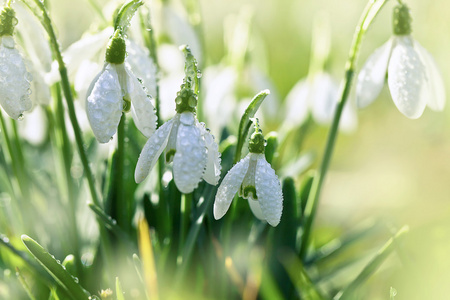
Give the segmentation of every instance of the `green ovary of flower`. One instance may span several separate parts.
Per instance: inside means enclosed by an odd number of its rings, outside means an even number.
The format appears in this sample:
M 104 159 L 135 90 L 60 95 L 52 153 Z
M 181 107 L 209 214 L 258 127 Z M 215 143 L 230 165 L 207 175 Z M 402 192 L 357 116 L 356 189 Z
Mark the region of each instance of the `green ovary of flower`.
M 15 12 L 12 8 L 8 7 L 4 7 L 0 13 L 0 36 L 9 35 L 13 35 L 15 26 L 18 24 L 18 20 L 15 16 Z
M 198 97 L 191 88 L 191 85 L 189 81 L 188 81 L 181 85 L 181 89 L 177 94 L 177 96 L 175 100 L 176 104 L 176 112 L 178 113 L 182 113 L 187 111 L 195 113 L 198 100 Z
M 400 5 L 399 5 L 394 8 L 393 17 L 393 31 L 395 35 L 408 35 L 412 33 L 411 22 L 412 20 L 409 9 L 406 5 L 402 4 Z

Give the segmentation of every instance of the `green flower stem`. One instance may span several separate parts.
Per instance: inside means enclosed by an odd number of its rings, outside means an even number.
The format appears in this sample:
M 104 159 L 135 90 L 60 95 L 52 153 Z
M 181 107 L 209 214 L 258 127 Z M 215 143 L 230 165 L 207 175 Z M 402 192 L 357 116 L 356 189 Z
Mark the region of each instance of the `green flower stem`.
M 148 49 L 150 53 L 150 56 L 156 66 L 157 74 L 159 73 L 160 67 L 158 63 L 158 60 L 156 48 L 156 43 L 154 34 L 154 30 L 151 24 L 150 14 L 148 10 L 140 14 L 140 20 L 141 28 L 142 32 L 149 32 L 144 37 L 145 44 Z M 164 155 L 161 155 L 158 160 L 158 171 L 159 199 L 157 208 L 159 216 L 163 216 L 167 214 L 167 209 L 166 203 L 163 202 L 165 198 L 164 195 L 164 188 L 163 184 L 162 179 L 164 173 L 164 169 L 165 161 Z M 153 95 L 155 100 L 155 106 L 157 121 L 157 127 L 159 128 L 163 123 L 161 119 L 160 110 L 160 97 L 159 82 L 159 78 L 157 75 L 155 79 L 156 83 L 156 95 Z M 167 226 L 163 225 L 163 229 Z M 165 229 L 164 232 L 168 232 Z
M 53 96 L 55 100 L 55 106 L 54 121 L 51 114 L 48 115 L 48 119 L 55 123 L 58 126 L 50 126 L 50 128 L 55 128 L 54 138 L 55 138 L 57 149 L 61 149 L 60 159 L 62 163 L 69 205 L 68 213 L 68 217 L 70 221 L 73 246 L 72 252 L 75 257 L 76 267 L 81 273 L 83 269 L 81 262 L 80 247 L 80 239 L 78 230 L 76 213 L 77 211 L 77 202 L 76 191 L 71 173 L 72 155 L 73 155 L 69 138 L 67 132 L 63 103 L 60 84 L 55 84 L 52 88 Z
M 180 228 L 179 241 L 180 251 L 179 255 L 180 257 L 183 253 L 183 248 L 185 244 L 185 241 L 187 233 L 189 226 L 193 197 L 193 193 L 188 193 L 190 194 L 182 194 L 182 198 L 181 202 L 180 213 L 181 219 L 180 224 Z
M 117 218 L 118 223 L 127 233 L 128 225 L 128 217 L 127 202 L 125 198 L 123 179 L 124 170 L 125 152 L 125 125 L 126 117 L 124 113 L 123 113 L 120 120 L 117 131 L 117 137 L 118 141 L 117 145 L 116 162 L 115 166 L 116 170 L 116 175 L 114 179 L 114 186 L 112 187 L 115 191 L 113 199 L 115 200 L 115 205 L 112 206 L 116 209 L 115 214 Z
M 23 184 L 26 189 L 26 191 L 28 196 L 30 195 L 29 190 L 29 179 L 28 174 L 25 167 L 26 164 L 22 149 L 22 143 L 21 143 L 18 131 L 17 124 L 15 120 L 11 119 L 11 126 L 13 131 L 14 137 L 13 135 L 14 147 L 16 154 L 16 158 L 19 165 L 19 170 L 21 174 L 20 180 L 23 181 Z
M 100 207 L 100 202 L 97 193 L 95 185 L 94 177 L 89 164 L 80 127 L 75 113 L 74 102 L 66 67 L 61 54 L 60 46 L 53 28 L 52 23 L 44 3 L 39 0 L 33 0 L 42 13 L 42 16 L 36 15 L 41 21 L 49 36 L 51 46 L 53 50 L 56 60 L 58 63 L 61 79 L 61 83 L 68 110 L 70 120 L 72 124 L 80 158 L 84 169 L 84 173 L 88 182 L 89 188 L 93 203 Z
M 20 170 L 20 166 L 18 164 L 18 160 L 16 157 L 16 152 L 14 151 L 10 136 L 9 137 L 8 131 L 5 120 L 1 111 L 0 112 L 0 120 L 1 130 L 3 133 L 3 137 L 4 139 L 10 156 L 12 169 L 15 175 L 15 179 L 16 179 L 23 198 L 28 199 L 27 195 L 28 195 L 27 191 L 22 180 L 18 180 L 21 178 Z
M 338 103 L 330 131 L 328 137 L 321 165 L 314 179 L 310 194 L 309 195 L 305 213 L 305 221 L 300 252 L 302 260 L 306 257 L 312 226 L 316 213 L 319 202 L 320 194 L 323 184 L 325 176 L 328 170 L 336 141 L 339 123 L 344 106 L 348 98 L 350 92 L 351 86 L 355 71 L 355 65 L 359 52 L 363 37 L 375 17 L 388 0 L 370 0 L 366 6 L 355 32 L 346 67 L 344 80 L 341 86 L 340 99 Z

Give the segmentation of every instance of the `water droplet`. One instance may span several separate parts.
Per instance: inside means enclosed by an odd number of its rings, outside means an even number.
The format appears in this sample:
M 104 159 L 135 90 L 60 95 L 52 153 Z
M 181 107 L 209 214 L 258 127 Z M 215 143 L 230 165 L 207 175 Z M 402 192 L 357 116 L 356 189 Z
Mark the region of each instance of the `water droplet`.
M 199 71 L 197 71 L 197 78 L 201 79 L 200 78 L 202 77 L 202 73 Z
M 114 140 L 113 139 L 113 137 L 111 135 L 110 141 Z
M 182 99 L 179 95 L 177 98 L 176 96 L 175 103 L 179 105 L 182 103 Z
M 18 23 L 18 19 L 14 17 L 15 18 L 12 18 L 11 22 L 13 26 L 16 26 Z
M 31 82 L 33 79 L 33 77 L 31 73 L 27 72 L 26 71 L 25 78 L 28 82 Z
M 22 121 L 24 119 L 24 115 L 22 114 L 20 114 L 18 118 L 19 121 Z

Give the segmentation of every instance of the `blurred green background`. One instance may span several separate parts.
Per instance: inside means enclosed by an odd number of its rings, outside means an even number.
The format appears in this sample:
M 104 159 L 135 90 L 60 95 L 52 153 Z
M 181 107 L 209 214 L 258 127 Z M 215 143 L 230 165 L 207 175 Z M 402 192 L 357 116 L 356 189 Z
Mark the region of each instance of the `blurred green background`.
M 385 86 L 381 96 L 373 104 L 358 113 L 358 126 L 354 134 L 340 135 L 322 195 L 316 229 L 328 237 L 347 231 L 366 219 L 373 219 L 396 229 L 407 223 L 411 230 L 405 240 L 404 253 L 401 258 L 395 253 L 366 285 L 366 299 L 388 299 L 390 286 L 394 287 L 398 293 L 395 299 L 448 299 L 450 292 L 450 182 L 450 109 L 448 105 L 442 113 L 436 113 L 427 109 L 419 120 L 409 120 L 398 111 L 390 98 L 389 92 Z M 344 72 L 344 67 L 354 30 L 366 2 L 361 0 L 309 0 L 200 0 L 205 49 L 207 56 L 204 65 L 218 64 L 225 53 L 224 47 L 223 28 L 225 16 L 236 14 L 246 5 L 254 11 L 250 42 L 250 62 L 266 73 L 273 82 L 282 101 L 294 84 L 307 75 L 309 63 L 312 25 L 313 19 L 318 13 L 325 12 L 329 17 L 332 37 L 330 58 L 326 69 L 337 78 L 342 79 Z M 433 56 L 440 67 L 447 87 L 450 82 L 450 62 L 447 58 L 450 48 L 449 21 L 450 3 L 445 0 L 422 1 L 418 0 L 405 1 L 410 7 L 413 18 L 413 35 Z M 89 27 L 94 14 L 86 1 L 59 0 L 51 2 L 55 24 L 59 29 L 63 48 L 79 38 Z M 359 69 L 370 53 L 385 42 L 391 35 L 391 13 L 396 1 L 388 1 L 364 39 L 357 65 Z M 315 150 L 320 156 L 324 147 L 327 129 L 319 126 L 306 140 L 304 148 Z M 82 21 L 78 18 L 80 14 L 85 16 Z

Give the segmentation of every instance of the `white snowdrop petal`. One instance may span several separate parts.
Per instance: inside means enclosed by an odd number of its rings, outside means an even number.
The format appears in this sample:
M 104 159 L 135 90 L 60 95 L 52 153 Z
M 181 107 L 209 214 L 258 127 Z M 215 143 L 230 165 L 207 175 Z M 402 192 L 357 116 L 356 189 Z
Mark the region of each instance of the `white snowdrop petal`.
M 166 163 L 169 163 L 173 161 L 173 156 L 175 155 L 176 149 L 177 139 L 178 129 L 180 122 L 180 114 L 177 113 L 172 119 L 173 121 L 173 127 L 170 133 L 167 146 L 165 152 L 165 159 Z
M 283 197 L 281 185 L 275 172 L 265 158 L 263 157 L 258 159 L 257 164 L 255 178 L 256 191 L 261 208 L 264 217 L 270 225 L 276 227 L 279 223 L 281 218 Z
M 286 106 L 287 110 L 285 113 L 285 118 L 284 123 L 289 126 L 293 127 L 301 125 L 306 119 L 309 111 L 309 101 L 310 87 L 307 80 L 301 80 L 293 87 L 289 93 L 286 98 Z
M 206 182 L 212 185 L 217 185 L 220 177 L 221 171 L 221 155 L 219 151 L 219 148 L 217 144 L 214 139 L 214 136 L 205 128 L 205 124 L 197 121 L 196 126 L 200 129 L 202 137 L 204 138 L 207 151 L 207 162 L 205 172 L 203 177 Z
M 23 58 L 19 52 L 15 47 L 15 43 L 12 36 L 1 36 L 0 53 L 0 104 L 9 116 L 14 119 L 18 119 L 24 111 L 30 110 L 32 107 L 32 102 L 30 98 L 31 89 L 30 88 L 32 78 L 31 74 L 27 71 Z
M 247 156 L 240 161 L 234 166 L 228 172 L 221 183 L 217 191 L 215 199 L 213 211 L 215 219 L 219 219 L 223 217 L 227 211 L 235 195 L 238 191 L 242 183 L 249 166 L 250 158 L 251 157 Z
M 135 179 L 136 183 L 140 183 L 146 178 L 157 162 L 159 157 L 168 143 L 169 136 L 171 131 L 173 127 L 174 121 L 172 119 L 162 125 L 149 139 L 145 145 L 138 159 L 135 171 Z
M 93 85 L 92 90 L 88 95 L 86 103 L 86 110 L 89 121 L 94 134 L 100 143 L 107 143 L 115 133 L 121 117 L 123 105 L 122 94 L 116 70 L 109 64 L 107 64 Z
M 265 220 L 261 207 L 260 203 L 258 200 L 254 200 L 250 199 L 248 200 L 249 206 L 250 208 L 255 217 L 263 221 L 265 221 Z
M 379 95 L 383 87 L 386 75 L 387 68 L 392 47 L 393 40 L 391 39 L 382 46 L 374 51 L 374 53 L 370 55 L 360 72 L 358 76 L 356 88 L 356 96 L 357 106 L 360 108 L 364 108 L 373 102 Z
M 143 85 L 147 88 L 149 95 L 156 96 L 157 69 L 156 65 L 150 57 L 150 55 L 147 49 L 142 47 L 136 43 L 131 40 L 127 40 L 127 56 L 126 60 L 129 64 L 135 75 L 143 81 Z
M 150 98 L 147 94 L 142 85 L 136 77 L 131 71 L 127 70 L 128 76 L 129 86 L 133 88 L 130 92 L 131 106 L 131 111 L 134 122 L 137 128 L 148 138 L 155 132 L 156 128 L 156 123 L 157 119 L 154 106 L 151 102 Z
M 419 54 L 425 66 L 428 91 L 430 94 L 427 95 L 427 105 L 433 110 L 438 111 L 442 111 L 445 105 L 446 97 L 445 85 L 442 76 L 436 63 L 431 54 L 416 41 L 414 41 L 414 47 Z
M 183 112 L 180 117 L 180 124 L 178 130 L 176 146 L 176 152 L 173 161 L 173 170 L 174 180 L 177 187 L 181 192 L 186 194 L 192 192 L 197 186 L 203 176 L 205 170 L 207 159 L 206 146 L 199 129 L 193 125 L 186 125 L 181 121 L 186 114 L 193 114 L 188 112 Z
M 411 36 L 396 36 L 388 68 L 388 79 L 389 89 L 393 100 L 398 109 L 408 118 L 415 119 L 421 116 L 426 106 L 427 102 L 426 93 L 427 85 L 425 74 L 425 68 L 417 52 L 414 48 Z
M 325 73 L 320 73 L 313 77 L 313 82 L 311 91 L 309 99 L 311 102 L 311 108 L 314 119 L 317 123 L 322 124 L 330 124 L 332 120 L 337 106 L 338 98 L 338 85 L 331 76 Z

